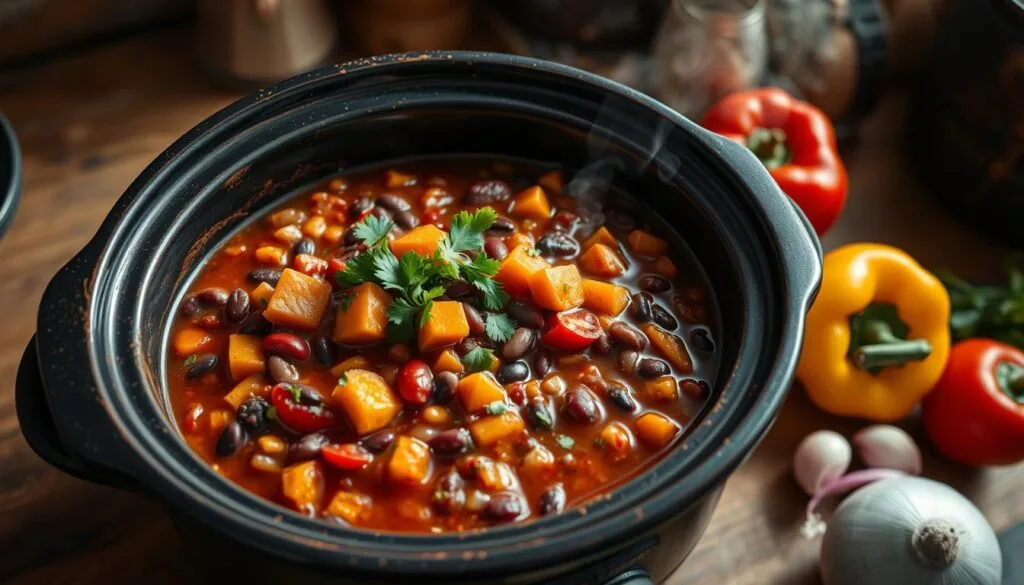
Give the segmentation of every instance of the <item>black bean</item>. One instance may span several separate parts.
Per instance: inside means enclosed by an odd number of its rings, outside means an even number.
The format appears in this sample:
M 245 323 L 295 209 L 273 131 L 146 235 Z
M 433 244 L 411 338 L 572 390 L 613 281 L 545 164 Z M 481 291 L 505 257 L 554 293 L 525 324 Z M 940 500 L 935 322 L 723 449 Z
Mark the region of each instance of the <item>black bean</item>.
M 710 336 L 710 332 L 706 329 L 698 328 L 692 331 L 689 336 L 691 341 L 698 350 L 702 352 L 709 353 L 713 352 L 715 346 Z
M 311 238 L 302 238 L 292 246 L 292 254 L 296 256 L 301 254 L 308 255 L 313 255 L 316 251 L 316 244 Z
M 552 364 L 552 359 L 549 351 L 542 348 L 536 352 L 533 362 L 534 375 L 539 378 L 543 378 L 550 372 Z
M 652 318 L 652 306 L 654 300 L 651 294 L 646 292 L 638 292 L 633 295 L 629 309 L 630 315 L 639 322 L 644 323 L 649 322 Z
M 543 492 L 538 501 L 538 510 L 542 516 L 560 513 L 563 511 L 566 504 L 566 495 L 562 484 L 556 483 Z
M 324 365 L 331 365 L 334 360 L 334 347 L 332 342 L 325 336 L 321 335 L 313 338 L 310 343 L 312 350 L 314 356 L 318 362 Z
M 316 432 L 302 437 L 297 441 L 290 444 L 289 449 L 289 459 L 293 461 L 305 461 L 314 459 L 318 457 L 322 447 L 330 443 L 330 439 L 324 433 Z
M 415 228 L 419 225 L 419 220 L 416 215 L 408 211 L 400 211 L 395 214 L 394 219 L 395 224 L 401 229 L 408 230 Z
M 243 289 L 239 288 L 232 291 L 228 297 L 227 303 L 225 307 L 225 316 L 228 322 L 233 323 L 239 323 L 245 319 L 248 315 L 250 310 L 250 295 Z
M 502 260 L 507 256 L 508 252 L 507 246 L 501 238 L 497 237 L 488 237 L 485 242 L 484 246 L 484 250 L 488 257 L 498 260 Z
M 344 232 L 342 239 L 342 243 L 346 248 L 356 246 L 361 242 L 360 238 L 356 235 L 355 230 L 355 223 Z
M 522 360 L 507 362 L 499 368 L 497 375 L 498 380 L 503 384 L 509 384 L 515 382 L 523 381 L 528 378 L 530 373 L 529 368 L 526 362 Z
M 234 455 L 248 440 L 248 433 L 237 419 L 229 422 L 222 432 L 216 444 L 215 449 L 216 454 L 221 457 L 228 457 Z
M 579 251 L 579 244 L 574 238 L 563 232 L 553 232 L 545 235 L 538 240 L 536 247 L 544 256 L 563 257 L 570 257 L 576 255 Z
M 511 338 L 506 342 L 502 348 L 502 357 L 507 360 L 515 360 L 530 350 L 535 343 L 537 336 L 536 331 L 525 327 L 519 327 L 515 331 Z
M 267 429 L 269 422 L 266 415 L 271 405 L 265 398 L 255 396 L 248 399 L 241 404 L 236 414 L 236 420 L 242 425 L 245 430 L 258 434 L 263 432 Z
M 264 282 L 272 286 L 276 286 L 281 276 L 282 272 L 281 270 L 269 268 L 258 268 L 249 272 L 246 277 L 248 281 L 256 284 Z
M 432 496 L 432 502 L 436 510 L 442 514 L 448 514 L 459 511 L 464 507 L 466 502 L 465 487 L 465 482 L 456 470 L 452 470 L 439 478 Z
M 183 315 L 187 317 L 191 317 L 196 315 L 202 310 L 201 304 L 197 298 L 193 295 L 188 295 L 183 301 L 180 310 Z
M 516 520 L 523 514 L 526 507 L 522 499 L 517 495 L 503 492 L 492 495 L 481 515 L 488 520 L 503 522 L 507 522 Z
M 463 357 L 476 348 L 481 347 L 480 340 L 478 339 L 467 337 L 456 344 L 454 348 L 457 354 L 461 357 Z
M 376 204 L 396 213 L 411 211 L 412 208 L 408 201 L 397 195 L 390 193 L 385 193 L 378 196 L 376 200 Z
M 458 378 L 456 374 L 452 372 L 439 372 L 434 376 L 433 387 L 433 399 L 434 403 L 442 405 L 449 403 L 454 399 L 456 390 L 458 383 Z
M 218 287 L 209 287 L 198 292 L 195 296 L 200 302 L 208 305 L 223 306 L 226 304 L 229 294 L 226 289 Z
M 359 197 L 351 206 L 349 210 L 351 217 L 356 218 L 374 207 L 374 201 L 368 197 Z
M 393 220 L 393 216 L 392 212 L 382 207 L 374 207 L 370 212 L 370 214 L 382 220 Z
M 588 388 L 582 385 L 576 385 L 568 391 L 565 401 L 565 409 L 569 416 L 578 422 L 585 424 L 592 424 L 598 420 L 600 416 L 600 412 L 597 400 Z
M 503 236 L 511 234 L 516 231 L 516 224 L 509 218 L 499 216 L 486 232 L 486 235 L 491 236 Z
M 609 401 L 616 407 L 625 412 L 634 412 L 637 406 L 635 401 L 627 388 L 617 383 L 612 382 L 609 386 L 607 394 Z
M 475 336 L 484 336 L 486 331 L 485 322 L 483 317 L 477 309 L 467 302 L 463 302 L 462 306 L 469 328 L 470 333 Z
M 543 312 L 533 304 L 525 301 L 513 301 L 506 306 L 504 310 L 511 317 L 516 320 L 519 325 L 532 329 L 539 329 L 543 328 L 545 324 L 545 320 Z
M 654 358 L 648 358 L 646 357 L 639 360 L 637 367 L 637 373 L 643 378 L 650 379 L 655 378 L 669 374 L 670 370 L 668 363 L 660 359 Z
M 636 369 L 636 364 L 639 358 L 639 353 L 634 350 L 623 350 L 618 357 L 618 365 L 620 370 L 625 374 L 630 375 L 634 373 Z
M 300 377 L 298 367 L 279 356 L 273 355 L 267 359 L 267 370 L 270 376 L 275 382 L 282 383 L 286 383 L 297 382 Z
M 512 190 L 508 183 L 500 180 L 483 180 L 477 182 L 470 186 L 464 199 L 464 203 L 468 205 L 484 205 L 506 200 L 512 196 Z
M 268 334 L 273 330 L 273 325 L 262 316 L 262 314 L 257 314 L 250 317 L 246 323 L 239 329 L 239 333 L 247 335 L 252 335 L 263 336 Z
M 646 291 L 653 293 L 659 293 L 667 291 L 671 288 L 671 281 L 663 276 L 655 274 L 648 274 L 639 278 L 637 282 L 638 287 Z
M 551 430 L 554 426 L 554 417 L 546 400 L 542 397 L 534 397 L 527 405 L 525 409 L 525 418 L 532 428 L 539 431 Z
M 444 457 L 450 457 L 463 454 L 470 450 L 472 443 L 471 435 L 467 429 L 463 428 L 455 428 L 446 430 L 440 432 L 430 439 L 428 443 L 433 452 L 438 455 Z
M 678 321 L 664 308 L 658 305 L 654 305 L 652 308 L 653 319 L 656 324 L 669 331 L 674 330 L 678 327 Z
M 612 209 L 606 211 L 606 223 L 613 228 L 622 231 L 632 231 L 638 227 L 638 222 L 635 215 L 629 211 L 621 209 Z
M 396 435 L 393 431 L 387 430 L 380 430 L 364 438 L 360 441 L 363 447 L 372 453 L 379 454 L 389 449 L 396 439 Z
M 609 328 L 608 332 L 615 341 L 627 349 L 638 350 L 642 350 L 646 348 L 648 343 L 647 337 L 640 331 L 621 321 L 617 321 Z
M 445 296 L 451 299 L 458 299 L 470 295 L 476 290 L 471 284 L 465 281 L 457 280 L 448 285 L 445 291 Z
M 592 346 L 595 352 L 599 354 L 605 355 L 611 352 L 613 345 L 610 337 L 606 332 L 602 332 L 595 341 Z
M 214 354 L 199 354 L 186 371 L 185 378 L 188 380 L 196 379 L 215 369 L 218 363 L 218 357 Z

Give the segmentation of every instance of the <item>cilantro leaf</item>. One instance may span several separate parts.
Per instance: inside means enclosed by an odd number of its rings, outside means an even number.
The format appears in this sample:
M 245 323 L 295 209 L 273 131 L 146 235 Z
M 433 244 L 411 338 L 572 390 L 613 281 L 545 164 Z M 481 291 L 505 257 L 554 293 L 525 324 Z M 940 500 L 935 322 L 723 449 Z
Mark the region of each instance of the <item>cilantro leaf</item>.
M 557 434 L 555 439 L 559 446 L 567 450 L 572 449 L 575 444 L 575 440 L 573 438 L 563 434 Z
M 420 311 L 420 306 L 413 304 L 403 297 L 399 297 L 392 302 L 387 311 L 387 314 L 389 322 L 399 326 L 404 324 L 413 322 L 416 314 Z
M 462 357 L 462 361 L 469 373 L 484 371 L 489 369 L 493 363 L 494 359 L 494 355 L 492 350 L 480 347 L 477 347 L 472 350 Z
M 471 282 L 492 277 L 496 274 L 500 266 L 498 261 L 489 257 L 484 254 L 478 254 L 470 263 L 464 264 L 460 264 L 459 271 L 464 279 Z
M 400 265 L 400 261 L 389 251 L 385 251 L 383 254 L 379 254 L 379 257 L 374 259 L 374 275 L 378 283 L 386 289 L 396 290 L 400 292 L 407 290 L 406 286 L 404 286 Z
M 378 261 L 386 255 L 394 257 L 389 250 L 382 248 L 373 248 L 348 259 L 344 270 L 336 273 L 336 280 L 341 287 L 346 288 L 355 286 L 367 282 L 375 282 L 375 276 Z
M 478 250 L 482 248 L 484 243 L 483 233 L 493 225 L 497 218 L 497 213 L 492 207 L 483 207 L 471 214 L 466 211 L 462 211 L 452 217 L 448 235 L 445 239 L 446 251 L 452 254 L 456 254 L 470 250 Z
M 516 328 L 515 322 L 508 316 L 504 314 L 492 314 L 487 317 L 485 324 L 485 330 L 488 337 L 496 342 L 503 342 L 508 340 L 513 334 Z
M 439 286 L 422 292 L 420 296 L 423 302 L 419 326 L 424 326 L 430 317 L 431 310 L 433 306 L 433 300 L 443 295 L 446 290 L 442 287 Z
M 369 247 L 372 247 L 384 240 L 395 224 L 389 219 L 381 218 L 374 215 L 369 215 L 362 221 L 355 225 L 353 229 L 355 236 Z
M 348 382 L 348 378 L 347 373 L 343 373 L 337 380 L 337 385 L 340 386 L 345 386 Z
M 487 279 L 475 281 L 472 284 L 483 293 L 483 303 L 486 309 L 494 311 L 500 310 L 509 301 L 510 297 L 503 289 L 502 284 L 487 277 Z
M 489 414 L 494 416 L 500 415 L 504 413 L 508 410 L 508 406 L 504 402 L 499 400 L 490 403 L 486 405 L 484 410 Z
M 196 354 L 191 354 L 193 355 L 190 355 L 184 360 L 183 365 L 188 366 L 190 366 L 196 362 L 198 358 Z

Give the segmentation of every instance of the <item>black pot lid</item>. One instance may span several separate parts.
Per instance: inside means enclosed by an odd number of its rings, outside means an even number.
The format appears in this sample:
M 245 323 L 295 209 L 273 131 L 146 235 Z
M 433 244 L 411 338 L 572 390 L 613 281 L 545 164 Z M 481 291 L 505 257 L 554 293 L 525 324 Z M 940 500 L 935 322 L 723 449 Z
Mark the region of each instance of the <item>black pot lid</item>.
M 21 155 L 16 137 L 10 124 L 4 116 L 0 113 L 0 238 L 6 233 L 15 214 L 20 197 L 21 187 Z

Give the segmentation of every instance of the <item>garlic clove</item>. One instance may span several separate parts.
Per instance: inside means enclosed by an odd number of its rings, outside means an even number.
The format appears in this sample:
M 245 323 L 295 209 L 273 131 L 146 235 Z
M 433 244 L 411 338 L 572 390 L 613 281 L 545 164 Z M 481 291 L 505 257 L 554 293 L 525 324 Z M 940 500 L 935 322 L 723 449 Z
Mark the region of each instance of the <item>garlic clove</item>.
M 915 442 L 903 429 L 890 425 L 873 425 L 863 429 L 854 435 L 853 443 L 861 460 L 869 467 L 900 470 L 912 475 L 919 475 L 922 470 L 922 456 L 920 450 Z
M 812 433 L 803 440 L 794 453 L 794 475 L 797 482 L 808 495 L 812 495 L 819 490 L 821 486 L 842 476 L 849 468 L 852 458 L 852 450 L 848 441 L 841 435 L 832 431 L 823 430 Z

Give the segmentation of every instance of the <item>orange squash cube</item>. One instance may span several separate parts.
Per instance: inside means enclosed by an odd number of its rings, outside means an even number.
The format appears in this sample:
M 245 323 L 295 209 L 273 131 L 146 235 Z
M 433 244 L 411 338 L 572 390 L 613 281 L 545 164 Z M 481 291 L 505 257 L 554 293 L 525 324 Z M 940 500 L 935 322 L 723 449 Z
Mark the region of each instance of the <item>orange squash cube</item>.
M 562 311 L 578 307 L 584 303 L 584 293 L 582 280 L 576 266 L 572 264 L 546 268 L 533 274 L 530 279 L 530 289 L 534 302 L 541 308 L 556 311 Z
M 258 307 L 265 308 L 269 305 L 270 300 L 275 290 L 273 286 L 266 282 L 261 282 L 258 286 L 253 289 L 250 294 L 251 299 Z
M 345 372 L 332 394 L 333 400 L 343 409 L 357 434 L 365 435 L 388 426 L 402 410 L 402 404 L 385 380 L 377 373 L 361 369 L 353 369 Z
M 470 413 L 480 410 L 494 402 L 504 402 L 507 397 L 504 389 L 490 372 L 477 372 L 461 379 L 457 387 L 457 394 L 464 409 Z
M 413 252 L 425 256 L 433 255 L 446 235 L 444 231 L 431 224 L 416 227 L 398 238 L 390 242 L 390 247 L 394 255 L 400 258 L 407 252 Z
M 275 325 L 306 330 L 317 329 L 330 303 L 331 287 L 327 282 L 312 277 L 292 269 L 285 268 L 262 316 Z
M 671 259 L 667 256 L 659 256 L 651 265 L 651 269 L 655 272 L 670 279 L 675 278 L 678 274 L 678 270 Z
M 437 301 L 432 304 L 429 317 L 425 323 L 419 328 L 418 343 L 420 351 L 430 351 L 457 343 L 469 335 L 469 325 L 461 301 Z
M 629 290 L 621 286 L 606 282 L 589 279 L 583 279 L 584 298 L 583 307 L 597 314 L 615 316 L 619 315 L 630 304 L 630 295 Z
M 230 391 L 224 396 L 224 400 L 236 411 L 245 401 L 252 397 L 256 397 L 269 398 L 270 392 L 272 387 L 269 380 L 261 372 L 250 376 L 241 381 Z
M 609 278 L 621 275 L 625 270 L 625 264 L 619 254 L 610 247 L 604 244 L 596 243 L 586 250 L 579 258 L 579 265 L 586 273 L 606 278 Z
M 436 359 L 432 369 L 436 373 L 447 371 L 459 374 L 463 373 L 465 369 L 461 361 L 452 349 L 446 349 L 440 353 Z
M 661 401 L 668 402 L 677 400 L 679 396 L 678 382 L 674 377 L 665 375 L 644 383 L 644 392 L 646 397 L 653 401 Z
M 693 368 L 692 360 L 682 339 L 678 336 L 671 333 L 652 323 L 642 325 L 642 330 L 650 340 L 652 346 L 658 350 L 674 367 L 684 373 L 692 372 Z
M 530 290 L 530 279 L 535 273 L 548 267 L 548 263 L 538 254 L 531 255 L 532 248 L 520 245 L 513 249 L 501 263 L 498 271 L 493 278 L 503 285 L 504 289 L 512 296 L 525 296 Z
M 386 338 L 387 311 L 391 303 L 391 297 L 379 285 L 372 283 L 363 283 L 353 289 L 351 301 L 346 309 L 344 304 L 338 306 L 333 337 L 335 342 L 351 345 L 365 345 L 382 341 Z
M 596 244 L 602 244 L 614 250 L 618 250 L 618 242 L 616 239 L 606 227 L 602 226 L 597 230 L 584 242 L 583 247 L 584 250 L 588 249 Z
M 233 380 L 241 380 L 253 374 L 264 372 L 265 360 L 261 337 L 251 335 L 231 334 L 229 338 L 229 347 L 228 352 L 230 373 Z
M 542 175 L 538 180 L 538 184 L 546 190 L 557 195 L 562 193 L 563 187 L 563 175 L 561 170 L 552 170 Z
M 525 427 L 523 420 L 520 416 L 511 411 L 507 411 L 500 415 L 484 417 L 470 425 L 470 430 L 476 447 L 487 448 L 502 440 L 509 439 L 521 433 Z
M 173 344 L 175 352 L 179 357 L 186 357 L 211 348 L 217 343 L 215 339 L 208 331 L 201 329 L 192 327 L 188 327 L 178 331 L 174 336 Z
M 530 218 L 541 220 L 547 219 L 551 214 L 552 209 L 544 189 L 538 185 L 530 187 L 516 195 L 511 213 L 519 217 Z
M 350 524 L 354 524 L 362 520 L 367 519 L 372 509 L 372 500 L 368 495 L 351 492 L 339 491 L 333 497 L 325 510 L 325 515 L 339 518 Z
M 668 251 L 668 243 L 667 241 L 641 230 L 635 230 L 627 236 L 627 242 L 632 250 L 639 255 L 654 257 L 665 255 Z
M 405 485 L 421 485 L 427 480 L 430 474 L 431 454 L 430 449 L 427 444 L 418 439 L 400 434 L 396 440 L 394 450 L 387 466 L 387 471 L 389 479 L 397 483 Z
M 636 419 L 636 434 L 640 440 L 655 448 L 661 448 L 667 446 L 673 439 L 680 430 L 680 426 L 668 417 L 660 413 L 654 412 L 647 412 Z
M 285 498 L 290 501 L 292 505 L 296 510 L 306 513 L 315 513 L 319 511 L 321 500 L 323 496 L 325 485 L 323 474 L 318 461 L 314 460 L 293 465 L 285 469 L 282 474 L 282 492 Z

